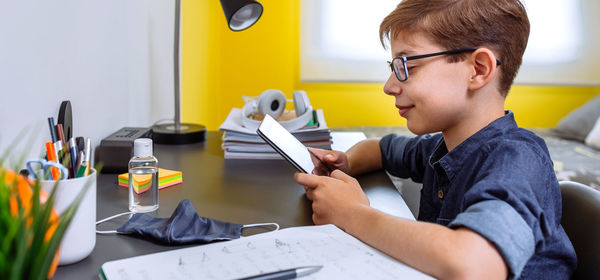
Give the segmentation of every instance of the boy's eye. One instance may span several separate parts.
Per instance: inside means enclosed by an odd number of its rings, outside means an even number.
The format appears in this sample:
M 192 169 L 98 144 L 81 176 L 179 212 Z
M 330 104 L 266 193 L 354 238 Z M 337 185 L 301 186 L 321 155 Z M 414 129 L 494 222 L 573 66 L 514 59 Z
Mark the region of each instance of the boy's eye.
M 407 66 L 407 71 L 409 71 L 409 72 L 413 69 L 417 67 L 415 66 Z

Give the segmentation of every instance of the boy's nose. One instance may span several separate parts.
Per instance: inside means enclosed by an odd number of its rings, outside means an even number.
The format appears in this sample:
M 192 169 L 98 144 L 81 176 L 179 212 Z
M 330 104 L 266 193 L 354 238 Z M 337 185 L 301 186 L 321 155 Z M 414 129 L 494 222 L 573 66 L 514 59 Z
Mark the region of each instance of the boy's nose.
M 391 73 L 386 82 L 383 89 L 384 93 L 388 95 L 393 96 L 400 95 L 402 91 L 401 84 L 401 82 L 395 77 L 394 73 Z

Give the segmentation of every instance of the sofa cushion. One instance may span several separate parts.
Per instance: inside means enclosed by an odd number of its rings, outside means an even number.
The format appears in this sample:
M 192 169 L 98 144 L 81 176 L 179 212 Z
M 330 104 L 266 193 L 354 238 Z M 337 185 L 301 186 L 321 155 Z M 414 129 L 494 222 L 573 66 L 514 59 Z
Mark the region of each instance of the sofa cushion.
M 561 119 L 555 129 L 556 132 L 562 137 L 579 141 L 584 142 L 587 136 L 594 126 L 600 115 L 600 95 L 598 95 L 580 107 L 570 113 L 565 117 Z
M 596 122 L 592 129 L 585 139 L 585 143 L 590 146 L 600 150 L 600 117 L 599 117 Z

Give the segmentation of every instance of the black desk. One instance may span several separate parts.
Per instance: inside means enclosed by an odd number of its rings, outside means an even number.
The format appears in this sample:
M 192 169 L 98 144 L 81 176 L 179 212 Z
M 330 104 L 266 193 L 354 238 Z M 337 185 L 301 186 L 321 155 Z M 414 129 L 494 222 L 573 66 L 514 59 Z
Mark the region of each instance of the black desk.
M 160 207 L 157 213 L 158 217 L 169 217 L 181 199 L 189 199 L 196 209 L 199 215 L 241 224 L 248 224 L 266 222 L 277 222 L 282 228 L 297 226 L 312 225 L 312 212 L 310 202 L 305 196 L 303 187 L 293 181 L 294 167 L 282 160 L 224 160 L 221 148 L 221 132 L 208 132 L 206 142 L 199 144 L 180 146 L 155 145 L 155 155 L 159 161 L 159 166 L 164 168 L 183 171 L 183 184 L 164 189 L 159 192 Z M 57 269 L 54 279 L 97 279 L 99 269 L 102 264 L 108 261 L 140 255 L 181 248 L 186 246 L 170 247 L 123 235 L 96 235 L 96 245 L 91 255 L 76 264 L 61 266 Z M 386 174 L 382 171 L 368 174 L 358 177 L 373 207 L 398 216 L 406 215 L 408 208 Z M 128 190 L 117 185 L 117 174 L 99 174 L 97 182 L 97 220 L 127 211 L 128 199 Z M 115 222 L 107 222 L 98 228 L 104 230 L 114 229 L 124 223 L 128 216 L 125 216 Z

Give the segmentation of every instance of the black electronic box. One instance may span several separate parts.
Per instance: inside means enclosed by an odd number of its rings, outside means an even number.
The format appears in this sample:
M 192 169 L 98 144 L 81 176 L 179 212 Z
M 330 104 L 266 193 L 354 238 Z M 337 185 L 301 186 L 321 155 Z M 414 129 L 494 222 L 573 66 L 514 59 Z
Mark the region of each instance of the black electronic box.
M 128 168 L 128 164 L 133 154 L 133 148 L 134 140 L 140 138 L 152 138 L 152 132 L 151 128 L 129 127 L 123 127 L 114 133 L 103 139 L 102 139 L 97 151 L 97 161 L 102 163 L 101 173 L 120 173 L 127 172 Z

